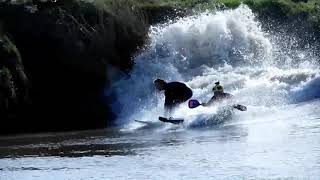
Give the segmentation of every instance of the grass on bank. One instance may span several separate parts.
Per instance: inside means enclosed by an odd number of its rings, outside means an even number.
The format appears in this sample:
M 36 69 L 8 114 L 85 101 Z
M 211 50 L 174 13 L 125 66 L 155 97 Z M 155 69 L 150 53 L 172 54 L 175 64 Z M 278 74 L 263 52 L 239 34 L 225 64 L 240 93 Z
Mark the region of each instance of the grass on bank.
M 270 8 L 279 7 L 283 12 L 285 14 L 289 16 L 292 15 L 298 15 L 302 13 L 316 15 L 320 13 L 320 0 L 124 0 L 133 5 L 138 7 L 149 8 L 174 7 L 179 8 L 191 8 L 210 9 L 222 6 L 228 8 L 234 8 L 238 7 L 241 3 L 246 4 L 254 10 L 258 11 L 262 9 L 266 9 Z M 98 7 L 103 7 L 107 9 L 113 6 L 114 3 L 117 3 L 117 0 L 77 0 L 82 1 L 92 2 Z M 31 2 L 32 0 L 13 0 L 10 2 L 21 3 Z M 42 0 L 40 1 L 46 1 Z
M 289 17 L 305 16 L 314 25 L 320 29 L 320 0 L 126 0 L 131 2 L 135 7 L 139 7 L 143 9 L 167 9 L 171 8 L 184 9 L 193 9 L 203 11 L 208 9 L 233 8 L 237 8 L 241 4 L 245 4 L 249 6 L 253 11 L 259 14 L 268 14 L 272 16 L 279 17 Z M 115 0 L 94 0 L 94 3 L 98 6 L 103 6 L 107 9 L 112 6 Z
M 204 8 L 210 8 L 223 5 L 228 8 L 234 8 L 238 7 L 241 3 L 246 4 L 252 9 L 257 10 L 277 6 L 281 8 L 287 15 L 296 15 L 302 13 L 314 13 L 319 12 L 320 8 L 320 4 L 319 0 L 308 0 L 305 2 L 307 0 L 156 0 L 158 1 L 153 1 L 155 6 L 156 4 L 160 5 L 186 7 L 190 7 L 201 6 Z M 133 0 L 140 3 L 143 2 L 151 2 L 146 0 Z

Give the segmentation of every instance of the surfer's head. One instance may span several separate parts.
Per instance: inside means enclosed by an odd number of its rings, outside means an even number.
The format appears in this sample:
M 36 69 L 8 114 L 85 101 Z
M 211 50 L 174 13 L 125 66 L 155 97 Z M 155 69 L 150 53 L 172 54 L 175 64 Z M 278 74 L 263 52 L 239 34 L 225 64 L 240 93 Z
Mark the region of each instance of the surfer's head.
M 212 91 L 213 89 L 214 95 L 219 95 L 223 93 L 224 91 L 223 86 L 221 86 L 219 82 L 214 83 L 217 84 L 213 87 Z
M 156 79 L 154 82 L 154 84 L 157 90 L 158 89 L 160 91 L 164 90 L 165 88 L 166 82 L 164 80 L 160 79 Z

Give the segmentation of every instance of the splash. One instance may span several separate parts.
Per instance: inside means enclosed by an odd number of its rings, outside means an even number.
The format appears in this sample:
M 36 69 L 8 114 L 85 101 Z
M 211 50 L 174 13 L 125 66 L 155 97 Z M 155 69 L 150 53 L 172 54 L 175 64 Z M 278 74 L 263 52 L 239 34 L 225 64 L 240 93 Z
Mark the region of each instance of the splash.
M 151 42 L 149 48 L 135 58 L 136 64 L 129 79 L 119 81 L 113 88 L 117 95 L 122 108 L 118 113 L 119 118 L 117 122 L 122 125 L 135 119 L 150 121 L 155 121 L 159 115 L 163 115 L 163 108 L 164 96 L 156 91 L 152 83 L 154 79 L 161 78 L 170 81 L 182 81 L 191 87 L 194 93 L 193 98 L 206 102 L 213 95 L 211 91 L 215 81 L 219 81 L 223 84 L 226 91 L 234 95 L 237 102 L 253 107 L 269 107 L 282 106 L 294 102 L 292 96 L 298 97 L 293 91 L 300 94 L 319 92 L 319 89 L 314 89 L 312 81 L 318 81 L 320 69 L 316 58 L 311 57 L 310 53 L 301 50 L 288 53 L 288 49 L 283 49 L 284 42 L 278 42 L 276 37 L 263 31 L 251 10 L 245 4 L 234 10 L 228 10 L 216 12 L 206 12 L 193 16 L 182 18 L 176 21 L 151 27 L 149 34 Z M 201 107 L 193 110 L 188 109 L 184 103 L 177 109 L 175 116 L 193 117 L 200 113 L 205 114 L 215 113 L 218 109 Z M 307 85 L 312 91 L 302 87 Z M 313 98 L 304 98 L 309 100 Z M 302 90 L 298 90 L 301 86 Z

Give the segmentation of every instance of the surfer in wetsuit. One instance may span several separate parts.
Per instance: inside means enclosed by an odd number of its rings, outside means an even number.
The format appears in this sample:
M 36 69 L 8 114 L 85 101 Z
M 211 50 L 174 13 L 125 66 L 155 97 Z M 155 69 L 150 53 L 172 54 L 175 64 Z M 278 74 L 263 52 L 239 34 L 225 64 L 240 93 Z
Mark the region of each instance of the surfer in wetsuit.
M 214 92 L 214 96 L 206 103 L 201 104 L 204 106 L 209 106 L 214 104 L 212 103 L 223 101 L 221 100 L 230 99 L 233 97 L 232 95 L 228 93 L 224 93 L 223 85 L 222 87 L 220 84 L 220 82 L 216 82 L 215 85 L 212 90 Z
M 177 82 L 172 82 L 168 83 L 165 81 L 161 79 L 156 79 L 154 82 L 155 87 L 160 91 L 164 91 L 165 99 L 164 108 L 165 106 L 165 114 L 167 115 L 171 113 L 174 107 L 175 107 L 191 98 L 193 94 L 191 89 L 184 84 L 185 83 Z

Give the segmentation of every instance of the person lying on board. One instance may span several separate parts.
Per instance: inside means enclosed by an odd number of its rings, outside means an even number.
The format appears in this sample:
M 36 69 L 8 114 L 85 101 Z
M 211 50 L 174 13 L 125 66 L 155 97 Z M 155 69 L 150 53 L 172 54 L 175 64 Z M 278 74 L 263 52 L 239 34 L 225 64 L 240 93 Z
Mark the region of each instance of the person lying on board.
M 200 106 L 204 106 L 206 107 L 214 105 L 224 100 L 232 99 L 233 97 L 234 96 L 228 93 L 224 93 L 223 86 L 221 86 L 219 82 L 214 83 L 216 84 L 213 88 L 214 96 L 206 103 L 200 103 L 198 100 L 194 99 L 189 100 L 188 104 L 189 108 L 195 108 Z M 232 107 L 239 110 L 240 111 L 247 111 L 247 107 L 243 105 L 239 104 L 234 104 L 234 102 L 231 102 L 231 107 Z
M 202 103 L 203 106 L 209 106 L 214 105 L 214 103 L 220 102 L 227 99 L 230 99 L 234 96 L 228 93 L 224 93 L 224 89 L 223 86 L 220 85 L 220 82 L 216 82 L 215 85 L 212 90 L 214 92 L 214 96 L 206 103 Z

